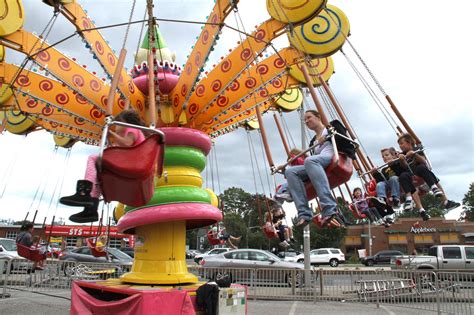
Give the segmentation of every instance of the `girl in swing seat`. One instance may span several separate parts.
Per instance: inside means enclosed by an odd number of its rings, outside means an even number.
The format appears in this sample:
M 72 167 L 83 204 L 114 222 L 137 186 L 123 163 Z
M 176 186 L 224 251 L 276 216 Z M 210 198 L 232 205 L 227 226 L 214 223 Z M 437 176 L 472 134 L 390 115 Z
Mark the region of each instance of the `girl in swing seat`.
M 293 198 L 288 190 L 288 183 L 287 182 L 280 184 L 277 188 L 275 194 L 274 199 L 278 204 L 282 204 L 285 201 L 289 202 L 293 202 Z M 299 165 L 304 165 L 304 159 L 305 159 L 307 155 L 305 154 L 297 158 L 288 165 L 294 166 Z M 303 152 L 298 148 L 294 148 L 290 150 L 290 157 L 287 159 L 289 160 L 295 157 L 301 153 Z
M 98 215 L 97 210 L 101 193 L 98 181 L 96 163 L 99 155 L 89 155 L 87 162 L 86 171 L 84 179 L 77 182 L 76 194 L 60 198 L 59 202 L 65 205 L 79 207 L 84 207 L 83 211 L 72 215 L 68 218 L 73 222 L 82 223 L 94 222 L 98 220 Z M 145 136 L 140 130 L 132 128 L 120 126 L 115 126 L 115 130 L 109 130 L 108 139 L 112 146 L 129 147 L 137 145 L 145 140 Z M 134 110 L 124 110 L 113 120 L 141 126 L 145 126 L 138 113 Z
M 311 151 L 311 155 L 304 160 L 304 165 L 293 166 L 286 169 L 285 174 L 288 183 L 288 187 L 298 212 L 298 220 L 295 225 L 298 227 L 305 227 L 312 219 L 313 213 L 308 204 L 308 200 L 305 188 L 304 181 L 309 179 L 314 187 L 319 198 L 321 207 L 322 225 L 325 226 L 334 219 L 337 220 L 337 204 L 331 193 L 328 179 L 325 170 L 331 164 L 334 154 L 334 150 L 331 141 L 326 141 L 326 137 L 328 136 L 328 132 L 321 120 L 320 114 L 314 110 L 306 110 L 304 117 L 304 121 L 307 127 L 316 133 L 310 143 L 310 147 L 315 143 L 319 144 Z

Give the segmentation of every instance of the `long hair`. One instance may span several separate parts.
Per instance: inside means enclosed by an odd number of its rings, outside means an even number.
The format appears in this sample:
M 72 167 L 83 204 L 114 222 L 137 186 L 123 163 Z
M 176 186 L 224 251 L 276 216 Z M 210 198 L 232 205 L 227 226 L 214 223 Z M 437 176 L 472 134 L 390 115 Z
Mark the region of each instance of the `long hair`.
M 362 189 L 358 187 L 354 188 L 354 189 L 352 193 L 352 196 L 355 197 L 355 195 L 356 191 L 360 191 L 361 193 L 361 197 L 362 195 Z

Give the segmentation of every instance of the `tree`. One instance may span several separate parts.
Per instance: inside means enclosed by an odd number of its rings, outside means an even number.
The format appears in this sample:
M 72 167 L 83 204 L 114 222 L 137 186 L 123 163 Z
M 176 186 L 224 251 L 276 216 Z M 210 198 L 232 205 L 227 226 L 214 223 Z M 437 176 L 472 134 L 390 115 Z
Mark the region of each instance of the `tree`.
M 463 212 L 461 215 L 460 219 L 469 221 L 474 222 L 474 183 L 470 183 L 469 189 L 464 196 L 463 201 L 462 199 L 463 207 Z
M 342 228 L 319 228 L 314 224 L 310 224 L 310 248 L 325 248 L 330 247 L 335 248 L 339 248 L 343 245 L 343 241 L 346 234 L 346 229 Z M 341 198 L 337 199 L 339 210 L 340 208 L 344 216 L 350 221 L 352 218 L 352 214 L 348 208 L 347 203 Z M 303 229 L 299 228 L 293 230 L 296 243 L 296 248 L 303 248 Z M 294 225 L 297 221 L 296 217 L 292 219 Z
M 219 195 L 219 199 L 222 205 L 222 210 L 225 214 L 234 213 L 242 216 L 243 218 L 253 208 L 255 203 L 253 195 L 247 192 L 240 188 L 234 187 L 226 189 L 223 193 Z

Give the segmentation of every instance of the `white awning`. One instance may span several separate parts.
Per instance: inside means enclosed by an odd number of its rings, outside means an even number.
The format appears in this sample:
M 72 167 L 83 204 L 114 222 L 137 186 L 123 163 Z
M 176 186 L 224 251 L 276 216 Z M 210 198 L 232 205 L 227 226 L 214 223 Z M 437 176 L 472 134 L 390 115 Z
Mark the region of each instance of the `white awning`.
M 470 232 L 472 233 L 467 233 L 461 234 L 465 237 L 474 237 L 474 233 Z

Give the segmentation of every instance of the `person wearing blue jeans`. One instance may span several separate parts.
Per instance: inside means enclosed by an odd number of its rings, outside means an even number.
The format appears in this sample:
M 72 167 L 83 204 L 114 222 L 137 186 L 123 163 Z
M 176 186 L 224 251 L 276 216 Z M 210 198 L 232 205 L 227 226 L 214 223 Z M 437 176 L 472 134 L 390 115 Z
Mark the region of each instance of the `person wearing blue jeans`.
M 315 131 L 316 133 L 310 143 L 310 147 L 317 141 L 318 145 L 311 151 L 312 155 L 306 158 L 303 165 L 293 166 L 286 169 L 285 174 L 288 184 L 288 188 L 292 197 L 298 212 L 298 221 L 295 225 L 298 227 L 302 227 L 308 224 L 313 217 L 313 213 L 308 204 L 308 199 L 305 188 L 304 181 L 310 180 L 319 198 L 321 207 L 322 225 L 326 225 L 336 214 L 336 210 L 337 204 L 331 193 L 328 179 L 326 175 L 325 168 L 329 166 L 334 155 L 334 150 L 331 141 L 325 141 L 328 134 L 327 130 L 321 120 L 319 113 L 314 110 L 306 110 L 304 117 L 304 121 L 308 129 Z

